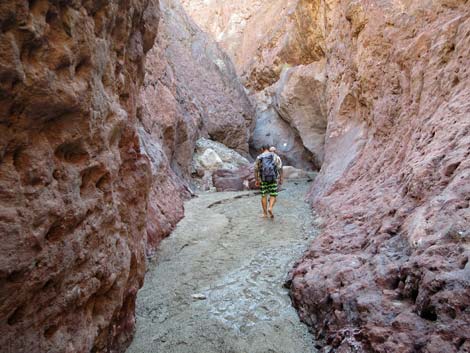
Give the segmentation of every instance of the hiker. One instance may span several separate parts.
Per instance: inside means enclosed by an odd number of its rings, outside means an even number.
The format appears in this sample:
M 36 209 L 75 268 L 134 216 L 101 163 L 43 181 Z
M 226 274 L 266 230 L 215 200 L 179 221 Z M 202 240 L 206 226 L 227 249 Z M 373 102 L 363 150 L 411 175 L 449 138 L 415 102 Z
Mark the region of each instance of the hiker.
M 255 162 L 255 172 L 256 186 L 260 187 L 262 197 L 261 201 L 263 212 L 263 218 L 269 217 L 274 218 L 273 210 L 278 194 L 278 179 L 281 185 L 283 181 L 282 172 L 282 161 L 278 155 L 270 151 L 270 147 L 268 145 L 264 145 L 261 149 L 261 153 L 257 158 Z M 269 208 L 268 205 L 268 194 L 269 196 Z

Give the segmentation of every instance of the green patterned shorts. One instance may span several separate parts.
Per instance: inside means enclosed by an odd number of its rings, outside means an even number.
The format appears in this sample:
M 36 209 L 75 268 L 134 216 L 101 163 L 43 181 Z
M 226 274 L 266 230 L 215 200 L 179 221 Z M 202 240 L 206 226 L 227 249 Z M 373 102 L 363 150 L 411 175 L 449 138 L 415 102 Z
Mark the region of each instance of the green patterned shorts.
M 278 186 L 277 182 L 261 182 L 260 188 L 261 194 L 262 196 L 266 196 L 268 193 L 270 196 L 277 197 L 278 195 Z

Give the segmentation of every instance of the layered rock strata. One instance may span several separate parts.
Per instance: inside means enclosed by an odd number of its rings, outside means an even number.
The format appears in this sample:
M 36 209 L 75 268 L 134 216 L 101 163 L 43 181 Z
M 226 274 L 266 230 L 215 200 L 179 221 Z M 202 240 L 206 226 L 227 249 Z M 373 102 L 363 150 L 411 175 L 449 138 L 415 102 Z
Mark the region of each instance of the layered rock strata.
M 129 338 L 134 322 L 134 301 L 145 272 L 144 244 L 147 197 L 150 183 L 149 162 L 142 153 L 135 127 L 138 95 L 144 75 L 144 53 L 152 47 L 158 23 L 158 3 L 150 0 L 120 1 L 16 1 L 1 1 L 0 9 L 0 345 L 5 352 L 100 352 L 119 351 Z
M 470 348 L 470 315 L 468 300 L 470 284 L 469 245 L 470 207 L 470 80 L 468 67 L 470 63 L 470 7 L 466 1 L 445 1 L 398 3 L 390 1 L 339 1 L 328 3 L 326 29 L 328 130 L 325 151 L 325 162 L 309 198 L 324 220 L 324 229 L 292 274 L 292 297 L 302 319 L 314 328 L 318 338 L 324 338 L 332 352 L 468 352 Z

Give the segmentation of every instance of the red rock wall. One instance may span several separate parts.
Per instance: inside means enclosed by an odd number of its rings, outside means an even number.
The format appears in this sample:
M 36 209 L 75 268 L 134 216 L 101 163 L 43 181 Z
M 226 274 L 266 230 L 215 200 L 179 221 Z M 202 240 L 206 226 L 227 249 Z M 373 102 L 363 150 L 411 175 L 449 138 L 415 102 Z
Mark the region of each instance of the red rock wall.
M 253 110 L 229 59 L 186 15 L 177 1 L 162 0 L 162 28 L 154 45 L 160 13 L 157 0 L 109 1 L 17 1 L 0 3 L 0 227 L 2 243 L 0 247 L 0 346 L 9 352 L 98 352 L 123 350 L 133 331 L 135 296 L 143 281 L 145 269 L 145 253 L 151 253 L 162 238 L 170 233 L 183 214 L 183 199 L 189 196 L 188 183 L 196 138 L 210 136 L 247 155 Z M 146 66 L 144 70 L 144 54 L 151 49 Z
M 209 1 L 201 0 L 182 0 L 183 5 L 188 12 L 202 28 L 213 36 L 229 54 L 246 86 L 258 91 L 270 86 L 279 80 L 281 72 L 287 66 L 294 66 L 311 63 L 322 58 L 324 53 L 321 26 L 323 13 L 319 11 L 321 2 L 309 0 L 238 0 L 234 1 L 214 0 Z
M 310 196 L 312 203 L 323 219 L 323 232 L 313 243 L 309 251 L 292 273 L 292 297 L 302 319 L 313 327 L 319 338 L 324 338 L 333 352 L 470 352 L 470 312 L 468 304 L 470 293 L 470 207 L 470 7 L 467 1 L 396 2 L 392 1 L 344 1 L 326 1 L 326 32 L 328 123 L 324 164 Z
M 132 333 L 135 296 L 144 276 L 145 266 L 144 247 L 147 199 L 151 180 L 149 161 L 141 152 L 135 126 L 138 94 L 144 76 L 144 53 L 152 47 L 158 23 L 158 3 L 151 0 L 115 1 L 76 1 L 17 0 L 0 2 L 0 334 L 1 352 L 112 352 L 121 350 Z
M 177 0 L 160 0 L 161 18 L 157 40 L 146 61 L 146 75 L 141 96 L 143 105 L 139 111 L 140 128 L 139 133 L 145 152 L 151 160 L 152 172 L 152 183 L 149 202 L 147 230 L 148 238 L 148 252 L 152 252 L 164 236 L 168 235 L 183 215 L 183 200 L 189 196 L 188 188 L 192 172 L 191 163 L 197 139 L 202 136 L 214 139 L 246 155 L 248 154 L 248 142 L 253 125 L 253 108 L 235 72 L 234 66 L 227 56 L 210 37 L 199 29 Z
M 305 169 L 319 169 L 323 160 L 323 150 L 326 125 L 326 112 L 324 98 L 325 79 L 324 40 L 323 18 L 325 13 L 320 1 L 302 0 L 239 0 L 235 1 L 213 0 L 182 0 L 183 5 L 199 25 L 211 34 L 216 41 L 225 49 L 234 62 L 237 70 L 256 107 L 256 124 L 250 145 L 254 155 L 263 144 L 274 145 L 286 164 Z

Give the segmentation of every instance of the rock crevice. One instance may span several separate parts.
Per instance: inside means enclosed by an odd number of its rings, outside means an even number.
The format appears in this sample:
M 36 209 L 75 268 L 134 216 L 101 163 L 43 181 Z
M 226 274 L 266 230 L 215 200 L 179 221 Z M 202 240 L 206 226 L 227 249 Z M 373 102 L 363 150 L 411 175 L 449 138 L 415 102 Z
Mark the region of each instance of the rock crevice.
M 188 16 L 177 0 L 90 1 L 17 0 L 0 3 L 0 305 L 0 345 L 13 352 L 120 352 L 127 346 L 134 327 L 134 302 L 145 273 L 145 259 L 183 216 L 183 202 L 191 193 L 191 175 L 206 172 L 191 162 L 200 137 L 217 141 L 240 153 L 238 169 L 209 174 L 218 189 L 239 189 L 251 183 L 248 159 L 261 144 L 275 145 L 287 165 L 321 171 L 307 197 L 323 219 L 323 230 L 290 274 L 292 299 L 302 318 L 325 344 L 324 352 L 384 352 L 462 353 L 470 351 L 468 299 L 469 293 L 470 139 L 470 10 L 468 1 L 454 0 L 417 2 L 332 0 L 237 0 L 181 0 Z M 218 154 L 214 164 L 229 165 Z
M 324 158 L 324 142 L 327 117 L 325 96 L 326 82 L 325 63 L 324 10 L 319 1 L 292 0 L 286 1 L 268 1 L 264 0 L 227 2 L 219 0 L 211 2 L 184 0 L 183 5 L 201 27 L 213 35 L 233 60 L 243 83 L 249 91 L 253 103 L 257 108 L 255 132 L 250 143 L 253 154 L 263 144 L 274 145 L 287 163 L 299 168 L 319 170 Z

